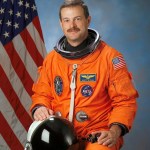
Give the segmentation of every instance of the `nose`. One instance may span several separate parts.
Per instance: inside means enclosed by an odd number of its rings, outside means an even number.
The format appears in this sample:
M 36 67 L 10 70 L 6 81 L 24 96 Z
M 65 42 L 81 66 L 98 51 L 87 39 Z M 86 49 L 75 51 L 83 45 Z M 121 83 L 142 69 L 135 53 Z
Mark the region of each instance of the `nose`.
M 76 27 L 77 26 L 75 20 L 72 20 L 71 23 L 71 28 Z

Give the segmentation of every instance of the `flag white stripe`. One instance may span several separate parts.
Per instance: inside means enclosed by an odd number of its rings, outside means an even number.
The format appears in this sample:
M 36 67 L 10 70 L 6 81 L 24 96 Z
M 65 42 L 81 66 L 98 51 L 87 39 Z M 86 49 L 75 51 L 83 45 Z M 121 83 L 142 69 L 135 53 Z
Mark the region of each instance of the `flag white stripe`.
M 34 82 L 37 78 L 37 74 L 35 74 L 37 71 L 37 67 L 35 63 L 29 53 L 24 42 L 23 41 L 21 36 L 19 35 L 21 34 L 17 35 L 13 40 L 13 43 L 16 51 L 24 64 L 26 67 L 27 72 L 28 72 Z
M 20 122 L 14 111 L 11 106 L 4 94 L 0 88 L 0 99 L 1 97 L 0 105 L 0 109 L 4 117 L 7 121 L 7 122 L 20 142 L 23 145 L 25 145 L 26 141 L 26 137 L 27 133 L 26 131 Z
M 43 58 L 47 55 L 43 39 L 41 38 L 38 29 L 42 35 L 41 28 L 39 22 L 36 22 L 36 24 L 31 23 L 27 25 L 28 21 L 32 21 L 34 19 L 39 19 L 36 11 L 31 8 L 27 8 L 25 5 L 26 1 L 28 2 L 30 6 L 35 6 L 35 0 L 28 1 L 24 0 L 25 2 L 20 8 L 17 1 L 12 0 L 2 0 L 2 9 L 8 9 L 8 10 L 12 9 L 15 11 L 20 11 L 22 15 L 18 18 L 14 17 L 15 13 L 12 15 L 6 12 L 5 10 L 4 14 L 0 14 L 0 17 L 14 19 L 13 21 L 20 25 L 15 28 L 6 26 L 7 22 L 6 18 L 2 21 L 1 28 L 4 33 L 12 33 L 7 35 L 2 39 L 2 44 L 0 40 L 0 62 L 2 74 L 1 82 L 4 83 L 0 89 L 0 110 L 2 119 L 1 123 L 3 123 L 3 118 L 6 125 L 6 127 L 2 125 L 1 127 L 2 133 L 0 133 L 0 150 L 8 150 L 12 149 L 17 150 L 17 149 L 21 150 L 24 146 L 26 142 L 27 136 L 27 130 L 32 121 L 30 117 L 29 107 L 31 106 L 31 98 L 29 94 L 32 94 L 31 88 L 33 83 L 36 79 L 37 71 L 37 67 L 42 64 Z M 11 52 L 11 48 L 6 50 L 4 45 L 8 46 L 14 46 L 14 52 L 15 53 Z M 22 38 L 26 38 L 26 33 L 24 32 L 28 32 L 27 35 L 30 39 L 29 35 L 32 37 L 31 41 Z M 17 59 L 21 60 L 20 64 L 15 64 L 19 61 L 15 60 Z M 36 48 L 34 50 L 28 49 L 32 47 Z M 24 17 L 26 13 L 28 18 Z M 17 100 L 13 99 L 13 95 Z M 10 4 L 11 1 L 13 5 Z M 27 19 L 26 21 L 23 19 Z M 17 145 L 14 143 L 18 143 Z
M 0 150 L 10 150 L 9 146 L 7 144 L 3 138 L 1 134 L 0 135 Z
M 5 50 L 2 44 L 0 42 L 0 64 L 4 63 L 3 64 L 2 67 L 5 72 L 5 73 L 11 84 L 18 97 L 20 98 L 20 101 L 23 106 L 28 113 L 30 114 L 29 112 L 29 108 L 31 104 L 31 98 L 25 89 L 23 85 L 15 71 L 12 65 L 11 64 L 10 59 Z
M 43 58 L 46 56 L 46 52 L 44 43 L 40 36 L 38 31 L 37 30 L 34 26 L 32 22 L 27 26 L 27 29 L 31 36 L 37 48 L 39 53 L 40 53 Z

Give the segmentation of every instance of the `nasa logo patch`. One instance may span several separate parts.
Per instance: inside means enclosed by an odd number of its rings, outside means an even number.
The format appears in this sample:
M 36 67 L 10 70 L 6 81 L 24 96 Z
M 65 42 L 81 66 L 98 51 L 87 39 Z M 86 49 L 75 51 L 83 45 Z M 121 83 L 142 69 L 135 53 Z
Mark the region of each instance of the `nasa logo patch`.
M 60 76 L 56 76 L 54 80 L 55 92 L 58 93 L 56 94 L 60 96 L 62 94 L 63 90 L 63 82 Z
M 93 88 L 89 85 L 84 85 L 81 90 L 82 95 L 85 97 L 90 97 L 91 96 L 93 92 Z

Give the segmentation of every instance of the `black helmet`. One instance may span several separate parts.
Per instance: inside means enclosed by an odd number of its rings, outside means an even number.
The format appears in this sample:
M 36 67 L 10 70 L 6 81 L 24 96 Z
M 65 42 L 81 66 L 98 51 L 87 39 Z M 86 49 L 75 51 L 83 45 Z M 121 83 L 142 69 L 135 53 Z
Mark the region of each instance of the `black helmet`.
M 66 150 L 72 145 L 76 143 L 77 143 L 77 137 L 74 129 L 72 124 L 66 119 L 62 119 L 64 118 L 54 116 L 50 116 L 49 118 L 43 121 L 34 121 L 31 125 L 28 131 L 27 137 L 27 141 L 25 146 L 25 150 Z

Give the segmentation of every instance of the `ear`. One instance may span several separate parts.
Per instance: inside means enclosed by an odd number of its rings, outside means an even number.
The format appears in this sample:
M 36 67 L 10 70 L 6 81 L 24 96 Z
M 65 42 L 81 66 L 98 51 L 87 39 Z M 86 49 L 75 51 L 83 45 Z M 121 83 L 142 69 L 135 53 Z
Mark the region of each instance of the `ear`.
M 61 27 L 62 29 L 62 22 L 60 18 L 59 21 Z
M 89 27 L 91 20 L 91 16 L 88 16 L 87 20 L 88 24 Z

